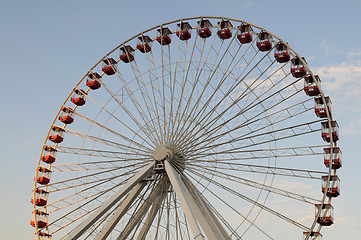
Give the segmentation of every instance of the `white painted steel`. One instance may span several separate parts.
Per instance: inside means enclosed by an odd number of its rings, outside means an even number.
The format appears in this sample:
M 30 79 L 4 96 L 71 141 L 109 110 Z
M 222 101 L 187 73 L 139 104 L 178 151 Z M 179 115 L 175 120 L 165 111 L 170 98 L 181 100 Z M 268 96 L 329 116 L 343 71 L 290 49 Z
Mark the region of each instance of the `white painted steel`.
M 67 235 L 66 239 L 78 239 L 84 232 L 88 230 L 91 225 L 93 224 L 100 218 L 112 207 L 119 202 L 122 197 L 123 197 L 134 188 L 137 184 L 143 180 L 143 178 L 147 176 L 154 166 L 152 162 L 143 168 L 126 183 L 124 185 L 120 190 L 105 202 L 104 202 L 100 208 L 79 225 L 72 231 Z
M 46 139 L 43 145 L 57 150 L 56 162 L 46 165 L 39 156 L 38 166 L 52 170 L 51 182 L 43 185 L 34 180 L 34 188 L 50 192 L 46 206 L 33 206 L 33 210 L 43 211 L 49 214 L 47 226 L 42 229 L 35 225 L 35 232 L 53 234 L 53 239 L 92 238 L 105 239 L 129 238 L 141 240 L 158 239 L 216 239 L 281 239 L 280 231 L 275 231 L 273 222 L 278 222 L 291 238 L 299 238 L 303 231 L 320 231 L 321 227 L 316 221 L 320 211 L 311 220 L 299 221 L 307 215 L 313 214 L 314 204 L 331 203 L 332 199 L 321 193 L 321 176 L 327 176 L 326 189 L 330 186 L 331 175 L 336 175 L 336 170 L 323 167 L 323 148 L 334 148 L 337 142 L 324 143 L 320 136 L 320 121 L 326 121 L 331 128 L 332 115 L 326 107 L 326 119 L 315 118 L 313 99 L 303 92 L 303 78 L 293 78 L 290 73 L 290 62 L 277 63 L 273 54 L 275 44 L 280 41 L 289 49 L 290 57 L 301 57 L 287 43 L 268 31 L 250 23 L 230 18 L 206 16 L 181 19 L 158 25 L 132 37 L 115 48 L 98 61 L 73 88 L 61 107 L 50 127 L 58 126 L 64 130 L 64 142 L 55 144 Z M 119 48 L 129 44 L 136 50 L 137 39 L 147 35 L 153 40 L 151 52 L 134 51 L 134 61 L 124 64 L 119 57 Z M 253 29 L 251 42 L 243 45 L 237 38 L 239 24 L 249 24 Z M 264 52 L 259 51 L 256 43 L 262 30 L 274 37 L 271 41 L 273 48 Z M 92 90 L 84 84 L 88 72 L 100 72 L 101 89 Z M 197 34 L 197 22 L 203 19 L 211 20 L 211 37 L 204 39 Z M 226 20 L 233 24 L 231 38 L 222 40 L 218 36 L 219 22 Z M 69 99 L 75 89 L 86 89 L 86 105 L 77 107 Z M 159 27 L 168 27 L 171 31 L 171 44 L 161 46 L 156 38 Z M 178 27 L 185 20 L 192 26 L 190 39 L 185 41 L 179 39 L 176 34 Z M 110 77 L 101 72 L 101 60 L 114 58 L 117 63 L 113 68 L 116 73 Z M 74 123 L 64 124 L 57 120 L 63 106 L 73 111 Z M 305 60 L 300 59 L 312 79 L 314 75 Z M 294 211 L 278 206 L 276 202 L 286 202 Z M 323 103 L 325 98 L 320 83 L 316 82 Z M 168 156 L 169 162 L 165 161 L 169 170 L 164 169 L 163 162 Z M 114 207 L 122 201 L 127 204 Z M 159 164 L 152 170 L 154 163 Z M 35 179 L 39 176 L 36 170 Z
M 176 193 L 177 198 L 179 199 L 180 203 L 188 221 L 193 233 L 194 239 L 205 239 L 201 228 L 198 224 L 204 223 L 204 216 L 201 215 L 199 210 L 194 203 L 194 199 L 190 198 L 190 195 L 187 189 L 182 182 L 174 168 L 170 165 L 168 161 L 165 161 L 165 168 L 168 176 Z M 209 235 L 207 235 L 208 239 L 216 239 L 214 233 L 210 231 Z M 208 228 L 202 230 L 205 232 L 208 230 L 211 230 L 209 225 Z
M 115 227 L 119 221 L 124 215 L 128 210 L 130 206 L 135 199 L 140 193 L 145 186 L 147 182 L 139 182 L 129 193 L 125 199 L 121 203 L 117 208 L 113 215 L 97 237 L 96 236 L 96 240 L 104 240 L 108 237 L 111 232 Z

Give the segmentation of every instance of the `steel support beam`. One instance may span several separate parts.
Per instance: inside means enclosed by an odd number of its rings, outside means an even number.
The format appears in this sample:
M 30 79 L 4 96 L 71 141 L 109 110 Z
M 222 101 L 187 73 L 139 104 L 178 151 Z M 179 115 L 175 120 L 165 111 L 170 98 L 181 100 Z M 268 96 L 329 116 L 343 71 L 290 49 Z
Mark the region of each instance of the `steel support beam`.
M 145 199 L 143 203 L 134 215 L 131 216 L 130 220 L 119 236 L 118 235 L 117 240 L 122 240 L 127 238 L 131 232 L 135 229 L 137 225 L 139 225 L 152 204 L 153 204 L 155 200 L 164 190 L 167 179 L 163 178 L 158 184 L 151 192 L 149 196 Z
M 154 202 L 150 211 L 143 225 L 137 238 L 137 240 L 145 240 L 147 234 L 158 212 L 160 208 L 162 203 L 167 195 L 167 192 L 163 191 L 162 193 L 158 195 Z M 167 189 L 169 188 L 169 184 L 166 183 L 166 186 L 167 185 L 165 189 Z
M 131 178 L 130 178 L 128 182 L 124 184 L 122 188 L 120 189 L 112 196 L 105 202 L 92 214 L 84 221 L 76 227 L 67 235 L 66 240 L 70 240 L 77 239 L 86 231 L 99 219 L 111 208 L 118 202 L 146 176 L 153 168 L 154 163 L 151 162 L 140 170 L 140 171 Z
M 231 239 L 229 235 L 223 227 L 219 220 L 214 214 L 207 204 L 206 202 L 205 204 L 204 198 L 203 200 L 201 196 L 201 200 L 206 210 L 209 214 L 215 224 L 216 224 L 215 229 L 216 227 L 221 234 L 222 239 L 226 240 Z
M 168 161 L 164 161 L 165 165 L 165 169 L 168 176 L 178 199 L 181 205 L 183 211 L 189 224 L 195 240 L 204 240 L 205 238 L 202 232 L 203 229 L 206 235 L 209 240 L 215 240 L 217 239 L 213 231 L 205 219 L 188 190 L 184 184 L 182 180 L 176 171 Z M 202 227 L 202 229 L 199 225 L 199 223 Z
M 96 240 L 105 240 L 120 220 L 128 210 L 131 205 L 135 199 L 146 185 L 148 183 L 146 182 L 140 182 L 133 188 L 124 200 L 120 205 L 115 211 L 114 214 L 109 221 L 101 231 L 99 235 L 96 238 Z
M 184 182 L 187 187 L 187 184 L 189 189 L 193 189 L 193 191 L 190 191 L 198 207 L 204 215 L 207 222 L 211 227 L 218 239 L 226 240 L 231 238 L 230 237 L 225 230 L 222 225 L 209 207 L 208 205 L 203 198 L 203 197 L 193 184 L 189 181 L 189 179 L 185 177 L 185 178 Z

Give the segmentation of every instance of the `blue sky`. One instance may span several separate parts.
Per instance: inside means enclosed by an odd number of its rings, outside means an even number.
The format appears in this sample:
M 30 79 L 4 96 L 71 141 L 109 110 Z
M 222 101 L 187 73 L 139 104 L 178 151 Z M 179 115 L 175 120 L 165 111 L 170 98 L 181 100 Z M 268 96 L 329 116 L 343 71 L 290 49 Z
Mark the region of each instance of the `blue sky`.
M 331 96 L 333 101 L 333 114 L 341 128 L 341 139 L 339 143 L 342 149 L 344 166 L 339 172 L 342 183 L 341 196 L 334 200 L 336 224 L 328 229 L 324 228 L 324 239 L 358 239 L 361 233 L 361 210 L 359 206 L 361 194 L 357 185 L 361 183 L 359 151 L 361 144 L 361 48 L 360 44 L 361 34 L 359 27 L 361 20 L 359 13 L 361 2 L 355 0 L 327 1 L 308 0 L 304 1 L 240 1 L 232 0 L 214 1 L 147 1 L 143 0 L 123 1 L 98 1 L 90 0 L 68 1 L 15 1 L 0 0 L 0 18 L 1 34 L 0 39 L 1 93 L 0 98 L 2 104 L 0 150 L 2 170 L 0 187 L 3 195 L 0 207 L 3 216 L 0 221 L 0 239 L 32 239 L 33 231 L 29 224 L 32 208 L 30 201 L 34 172 L 43 141 L 50 125 L 63 100 L 86 71 L 115 46 L 142 31 L 159 24 L 180 18 L 196 16 L 223 16 L 244 20 L 265 28 L 289 43 L 297 52 L 305 57 L 314 73 L 320 75 L 325 92 Z

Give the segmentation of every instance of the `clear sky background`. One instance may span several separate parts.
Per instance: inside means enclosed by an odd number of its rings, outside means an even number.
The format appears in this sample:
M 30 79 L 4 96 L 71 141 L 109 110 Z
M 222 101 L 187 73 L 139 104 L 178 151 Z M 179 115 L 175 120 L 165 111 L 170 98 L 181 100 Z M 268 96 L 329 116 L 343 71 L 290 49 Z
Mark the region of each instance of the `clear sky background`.
M 196 16 L 224 16 L 247 21 L 267 29 L 287 42 L 301 55 L 305 57 L 314 74 L 321 76 L 323 90 L 333 98 L 333 115 L 341 127 L 339 144 L 343 152 L 343 167 L 338 172 L 342 184 L 341 195 L 333 201 L 336 223 L 331 227 L 323 229 L 324 239 L 332 240 L 347 239 L 360 239 L 361 231 L 361 210 L 360 206 L 361 192 L 361 160 L 360 156 L 361 142 L 361 16 L 361 0 L 306 0 L 302 1 L 276 0 L 272 1 L 266 0 L 251 1 L 243 0 L 174 1 L 170 0 L 132 0 L 124 1 L 66 0 L 60 1 L 46 0 L 19 1 L 15 0 L 0 0 L 0 102 L 1 106 L 0 121 L 0 151 L 1 169 L 0 179 L 1 201 L 0 240 L 33 239 L 33 229 L 29 224 L 32 208 L 30 201 L 35 170 L 43 141 L 50 125 L 62 102 L 81 77 L 103 56 L 117 45 L 138 33 L 159 24 L 181 18 Z

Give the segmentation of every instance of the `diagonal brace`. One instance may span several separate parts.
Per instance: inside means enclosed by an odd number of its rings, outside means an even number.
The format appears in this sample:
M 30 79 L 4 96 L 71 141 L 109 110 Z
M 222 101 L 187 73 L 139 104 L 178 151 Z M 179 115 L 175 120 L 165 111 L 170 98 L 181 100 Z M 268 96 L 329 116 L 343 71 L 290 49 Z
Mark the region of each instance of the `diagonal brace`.
M 84 221 L 76 227 L 67 235 L 66 240 L 70 240 L 77 239 L 86 231 L 98 220 L 111 208 L 118 202 L 132 189 L 141 181 L 146 177 L 153 168 L 154 163 L 152 162 L 142 168 L 137 174 L 136 174 L 125 183 L 121 189 L 120 189 L 112 196 L 105 202 L 92 214 Z
M 105 226 L 100 233 L 96 238 L 96 240 L 105 240 L 120 220 L 128 210 L 134 200 L 139 194 L 148 182 L 140 182 L 133 188 L 124 200 L 118 207 L 115 211 L 114 214 L 109 221 Z
M 211 228 L 208 224 L 197 205 L 186 187 L 176 171 L 168 161 L 164 161 L 165 165 L 165 169 L 168 176 L 178 199 L 180 203 L 191 229 L 194 236 L 194 239 L 198 240 L 204 240 L 205 238 L 202 232 L 203 229 L 208 239 L 213 240 L 217 239 L 214 233 Z M 199 223 L 202 227 L 202 229 L 199 225 Z

